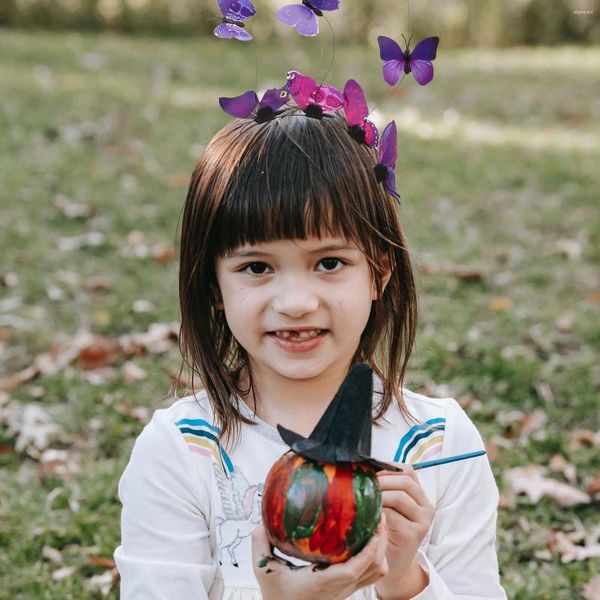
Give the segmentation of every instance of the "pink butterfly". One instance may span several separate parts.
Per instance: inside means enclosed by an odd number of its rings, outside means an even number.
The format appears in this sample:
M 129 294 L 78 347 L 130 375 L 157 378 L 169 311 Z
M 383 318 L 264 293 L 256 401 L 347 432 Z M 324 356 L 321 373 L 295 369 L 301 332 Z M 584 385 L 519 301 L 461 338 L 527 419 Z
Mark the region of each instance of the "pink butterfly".
M 308 116 L 315 118 L 321 118 L 323 113 L 334 112 L 338 110 L 344 106 L 344 97 L 341 92 L 331 85 L 323 83 L 318 85 L 315 80 L 302 74 L 297 71 L 293 70 L 288 72 L 287 79 L 287 88 L 298 106 L 303 109 Z
M 363 143 L 371 147 L 376 146 L 378 141 L 378 132 L 376 127 L 371 121 L 367 119 L 369 112 L 364 93 L 360 85 L 355 80 L 351 79 L 346 82 L 344 89 L 344 99 L 345 101 L 344 110 L 349 126 L 349 133 L 358 143 Z

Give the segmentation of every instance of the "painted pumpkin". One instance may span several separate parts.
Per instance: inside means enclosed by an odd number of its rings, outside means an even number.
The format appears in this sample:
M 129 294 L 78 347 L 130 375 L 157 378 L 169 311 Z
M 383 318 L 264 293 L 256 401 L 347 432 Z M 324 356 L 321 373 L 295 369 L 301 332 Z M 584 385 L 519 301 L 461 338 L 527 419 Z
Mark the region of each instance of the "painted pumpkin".
M 333 464 L 309 459 L 289 451 L 272 466 L 266 480 L 262 503 L 262 515 L 271 543 L 285 554 L 311 562 L 332 564 L 342 562 L 355 555 L 364 547 L 375 531 L 380 519 L 382 499 L 379 484 L 373 468 L 364 462 L 345 462 Z

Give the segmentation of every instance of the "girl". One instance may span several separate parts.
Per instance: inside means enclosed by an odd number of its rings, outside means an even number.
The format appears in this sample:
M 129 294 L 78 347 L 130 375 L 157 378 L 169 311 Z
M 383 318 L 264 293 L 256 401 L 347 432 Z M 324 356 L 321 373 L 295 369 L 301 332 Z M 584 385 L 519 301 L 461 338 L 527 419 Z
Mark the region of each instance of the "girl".
M 356 557 L 325 569 L 291 568 L 273 558 L 261 521 L 261 495 L 270 466 L 287 450 L 276 428 L 277 423 L 308 437 L 354 363 L 370 363 L 374 377 L 372 457 L 409 464 L 437 456 L 448 456 L 481 449 L 484 443 L 475 427 L 454 398 L 433 399 L 401 387 L 415 336 L 417 303 L 409 253 L 393 201 L 375 175 L 376 151 L 351 139 L 344 117 L 310 118 L 298 109 L 289 108 L 266 124 L 241 118 L 224 127 L 209 143 L 193 174 L 183 215 L 180 270 L 181 348 L 184 360 L 200 376 L 205 389 L 157 412 L 138 438 L 119 486 L 122 511 L 122 542 L 115 552 L 123 599 L 340 600 L 345 598 L 397 600 L 506 599 L 499 581 L 495 542 L 498 490 L 486 456 L 416 472 L 408 466 L 403 473 L 379 472 L 384 509 L 377 533 Z

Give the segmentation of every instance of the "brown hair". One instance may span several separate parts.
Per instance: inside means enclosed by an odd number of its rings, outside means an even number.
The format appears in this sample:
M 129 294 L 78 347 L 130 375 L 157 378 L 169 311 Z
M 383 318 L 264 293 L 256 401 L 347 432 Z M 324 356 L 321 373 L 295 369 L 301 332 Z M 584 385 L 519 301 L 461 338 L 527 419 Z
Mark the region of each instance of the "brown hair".
M 412 418 L 402 398 L 402 383 L 416 334 L 417 299 L 409 252 L 393 200 L 375 177 L 376 151 L 350 138 L 346 120 L 339 115 L 317 119 L 307 117 L 297 108 L 288 108 L 276 119 L 260 124 L 251 119 L 236 119 L 218 132 L 209 143 L 193 172 L 182 217 L 179 292 L 182 317 L 179 344 L 183 360 L 179 376 L 187 363 L 193 378 L 196 372 L 203 383 L 223 436 L 231 435 L 235 440 L 242 422 L 249 423 L 231 398 L 255 390 L 247 354 L 234 338 L 226 322 L 224 313 L 215 307 L 220 298 L 215 270 L 216 256 L 224 257 L 239 246 L 288 239 L 306 239 L 312 236 L 321 237 L 323 231 L 352 240 L 365 254 L 376 286 L 378 299 L 373 301 L 370 316 L 351 364 L 363 362 L 369 363 L 382 382 L 382 393 L 375 417 L 377 423 L 396 397 L 401 413 Z M 391 271 L 391 278 L 382 294 L 383 261 L 387 257 Z M 244 367 L 248 372 L 249 390 L 239 390 L 238 375 Z

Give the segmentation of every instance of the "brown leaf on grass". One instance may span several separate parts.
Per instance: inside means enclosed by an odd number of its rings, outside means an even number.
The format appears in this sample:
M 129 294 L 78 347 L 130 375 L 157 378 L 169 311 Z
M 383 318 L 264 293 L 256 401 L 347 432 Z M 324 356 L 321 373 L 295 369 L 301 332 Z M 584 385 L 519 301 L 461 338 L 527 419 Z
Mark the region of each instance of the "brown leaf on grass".
M 52 477 L 58 477 L 64 480 L 68 480 L 81 471 L 78 459 L 74 452 L 64 449 L 49 448 L 43 451 L 39 459 L 39 474 L 42 481 Z
M 49 351 L 36 356 L 32 365 L 0 381 L 0 393 L 11 391 L 39 375 L 54 375 L 76 360 L 79 367 L 84 370 L 99 370 L 113 364 L 122 356 L 143 356 L 148 353 L 163 353 L 175 347 L 179 334 L 179 322 L 151 324 L 148 331 L 123 335 L 117 338 L 97 334 L 84 330 L 78 331 L 70 340 L 53 343 Z
M 91 216 L 95 210 L 90 205 L 72 202 L 72 200 L 62 194 L 58 194 L 54 201 L 54 205 L 60 210 L 62 214 L 68 218 L 83 218 Z
M 569 443 L 569 448 L 572 450 L 577 450 L 583 447 L 595 447 L 600 448 L 600 432 L 595 432 L 588 429 L 578 429 L 571 432 Z
M 36 404 L 24 404 L 12 402 L 0 409 L 0 423 L 6 423 L 8 427 L 7 436 L 16 435 L 15 449 L 18 453 L 25 451 L 34 458 L 38 458 L 41 451 L 47 448 L 51 439 L 61 431 L 59 427 L 45 410 Z
M 146 371 L 140 367 L 133 361 L 127 361 L 122 368 L 123 377 L 126 383 L 132 383 L 140 381 L 145 379 L 147 375 Z
M 488 304 L 488 308 L 493 311 L 496 312 L 506 311 L 513 307 L 512 301 L 509 297 L 503 296 L 499 296 L 501 297 L 496 297 L 491 299 Z
M 150 409 L 145 406 L 132 406 L 126 403 L 122 403 L 116 407 L 118 412 L 124 415 L 138 420 L 143 423 L 147 423 L 150 418 Z
M 586 487 L 586 491 L 591 495 L 596 495 L 600 494 L 600 475 L 598 475 L 593 478 L 587 482 Z
M 90 564 L 95 566 L 99 566 L 108 569 L 112 569 L 116 567 L 115 561 L 113 559 L 105 557 L 92 555 L 86 557 L 86 561 Z
M 178 339 L 179 331 L 179 324 L 175 322 L 170 323 L 158 323 L 152 324 L 147 332 L 124 335 L 119 337 L 119 342 L 124 352 L 130 355 L 143 355 L 147 352 L 152 353 L 162 353 L 172 348 Z
M 176 189 L 183 189 L 188 187 L 190 182 L 190 177 L 189 173 L 178 173 L 168 177 L 168 180 L 167 180 L 169 187 Z
M 600 575 L 596 575 L 589 581 L 583 586 L 582 592 L 582 596 L 587 600 L 600 600 Z
M 535 431 L 540 429 L 546 425 L 548 418 L 546 412 L 540 409 L 537 409 L 529 413 L 524 414 L 520 422 L 520 434 L 526 436 Z
M 36 366 L 32 365 L 9 376 L 0 382 L 0 391 L 8 392 L 12 391 L 23 384 L 31 380 L 39 375 L 40 371 Z
M 483 281 L 486 276 L 482 270 L 474 268 L 467 268 L 454 265 L 444 265 L 420 264 L 420 270 L 424 273 L 434 275 L 440 274 L 453 276 L 466 281 Z
M 156 262 L 160 264 L 165 264 L 175 259 L 177 255 L 175 249 L 172 245 L 165 243 L 156 243 L 152 249 L 152 254 Z
M 72 576 L 77 570 L 77 566 L 69 566 L 63 567 L 58 569 L 52 573 L 52 580 L 55 582 L 59 582 Z
M 594 305 L 600 304 L 600 290 L 599 290 L 588 293 L 585 298 L 588 303 Z
M 106 277 L 92 277 L 87 280 L 85 284 L 85 290 L 88 291 L 107 290 L 111 288 L 112 284 L 110 279 Z
M 598 543 L 598 537 L 600 532 L 597 528 L 591 532 L 586 532 L 578 531 L 567 533 L 560 531 L 550 530 L 547 545 L 548 549 L 552 551 L 560 554 L 562 563 L 568 563 L 577 560 L 583 560 L 600 557 L 600 543 Z M 581 544 L 576 542 L 582 542 Z
M 78 360 L 78 366 L 83 369 L 97 369 L 112 364 L 118 359 L 121 349 L 117 341 L 112 338 L 96 334 L 91 334 L 87 342 L 81 345 L 79 349 Z
M 538 502 L 544 495 L 552 498 L 561 506 L 569 506 L 580 504 L 590 503 L 592 499 L 588 494 L 572 486 L 554 479 L 544 477 L 546 469 L 539 465 L 532 464 L 526 466 L 509 469 L 504 471 L 504 479 L 511 486 L 514 493 L 519 494 L 526 494 L 532 503 Z
M 42 557 L 46 559 L 54 564 L 61 564 L 63 560 L 62 553 L 57 549 L 48 545 L 44 545 L 41 552 Z
M 102 574 L 93 576 L 84 582 L 85 589 L 90 592 L 98 592 L 103 596 L 107 596 L 114 585 L 118 583 L 119 578 L 117 569 L 116 568 L 106 571 Z
M 575 466 L 567 461 L 565 457 L 559 454 L 554 454 L 551 458 L 549 462 L 549 466 L 551 470 L 562 473 L 565 477 L 567 479 L 572 483 L 576 483 L 576 470 Z

